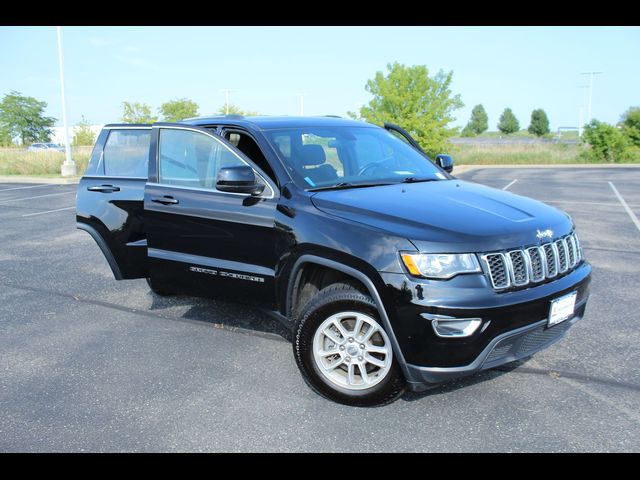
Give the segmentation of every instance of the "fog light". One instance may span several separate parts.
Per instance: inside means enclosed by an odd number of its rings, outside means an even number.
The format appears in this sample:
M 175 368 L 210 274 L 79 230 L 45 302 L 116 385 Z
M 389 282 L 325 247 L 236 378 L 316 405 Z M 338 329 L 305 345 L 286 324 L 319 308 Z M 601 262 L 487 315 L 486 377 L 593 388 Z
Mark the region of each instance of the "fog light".
M 426 319 L 431 321 L 433 329 L 437 336 L 445 338 L 461 338 L 471 336 L 478 328 L 482 323 L 482 318 L 460 318 L 424 313 L 420 315 Z

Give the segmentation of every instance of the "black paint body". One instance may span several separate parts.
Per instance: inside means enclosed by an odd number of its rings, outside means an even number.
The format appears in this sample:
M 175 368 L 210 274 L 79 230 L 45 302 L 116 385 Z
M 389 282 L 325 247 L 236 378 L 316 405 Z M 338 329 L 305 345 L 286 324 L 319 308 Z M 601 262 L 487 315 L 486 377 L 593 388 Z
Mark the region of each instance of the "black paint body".
M 358 272 L 369 282 L 381 304 L 396 342 L 396 355 L 411 386 L 417 390 L 425 383 L 457 375 L 438 375 L 439 369 L 469 366 L 496 336 L 546 319 L 550 300 L 570 291 L 578 290 L 576 319 L 582 316 L 589 291 L 591 266 L 585 261 L 565 275 L 530 288 L 497 292 L 492 289 L 486 274 L 459 275 L 449 280 L 418 279 L 408 275 L 400 260 L 399 251 L 446 253 L 501 251 L 542 243 L 536 236 L 537 229 L 551 229 L 560 237 L 573 231 L 572 220 L 562 211 L 528 198 L 455 179 L 443 171 L 446 180 L 424 183 L 400 184 L 366 188 L 313 192 L 299 188 L 267 139 L 264 130 L 301 126 L 346 125 L 352 121 L 335 118 L 236 118 L 232 116 L 195 119 L 176 124 L 137 127 L 151 129 L 148 178 L 104 177 L 102 150 L 110 130 L 132 126 L 107 126 L 100 134 L 86 172 L 79 185 L 77 199 L 77 223 L 111 251 L 105 253 L 118 279 L 153 277 L 155 281 L 193 293 L 258 305 L 290 317 L 293 292 L 301 257 L 326 259 Z M 166 186 L 157 182 L 157 141 L 159 128 L 191 128 L 211 134 L 230 127 L 254 138 L 275 175 L 274 180 L 227 141 L 222 141 L 240 156 L 265 180 L 267 187 L 260 196 L 239 195 L 211 190 Z M 438 338 L 422 313 L 481 318 L 492 321 L 485 330 L 463 339 Z M 164 198 L 179 201 L 173 204 L 157 203 Z M 432 373 L 425 376 L 419 369 L 425 367 Z M 104 187 L 102 191 L 88 190 L 93 187 Z

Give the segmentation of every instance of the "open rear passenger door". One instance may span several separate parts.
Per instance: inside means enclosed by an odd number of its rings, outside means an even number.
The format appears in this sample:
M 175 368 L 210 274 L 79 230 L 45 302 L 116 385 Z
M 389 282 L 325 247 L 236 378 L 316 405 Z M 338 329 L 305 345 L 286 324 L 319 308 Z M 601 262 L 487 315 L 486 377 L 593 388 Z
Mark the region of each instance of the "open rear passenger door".
M 96 142 L 87 168 L 79 183 L 77 192 L 76 211 L 77 227 L 89 233 L 96 242 L 104 255 L 117 280 L 148 277 L 147 261 L 146 234 L 143 222 L 143 207 L 144 189 L 147 179 L 149 149 L 151 134 L 151 125 L 105 125 Z

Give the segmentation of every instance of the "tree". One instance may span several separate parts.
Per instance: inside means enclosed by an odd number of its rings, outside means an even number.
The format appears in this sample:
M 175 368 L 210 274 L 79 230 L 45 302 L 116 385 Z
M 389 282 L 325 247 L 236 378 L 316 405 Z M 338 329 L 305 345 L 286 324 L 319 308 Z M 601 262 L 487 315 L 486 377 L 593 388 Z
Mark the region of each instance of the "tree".
M 229 102 L 228 109 L 228 114 L 231 115 L 254 116 L 260 115 L 260 113 L 253 111 L 244 111 L 235 105 L 230 103 Z M 227 114 L 227 105 L 225 104 L 220 107 L 217 112 L 222 115 Z
M 387 66 L 388 71 L 385 76 L 381 71 L 376 72 L 375 77 L 367 81 L 365 88 L 374 98 L 360 109 L 360 116 L 370 123 L 381 125 L 386 121 L 400 125 L 410 133 L 428 154 L 434 155 L 447 149 L 447 138 L 457 133 L 458 129 L 447 127 L 455 118 L 452 113 L 464 105 L 459 94 L 454 95 L 450 89 L 453 73 L 440 71 L 431 78 L 426 66 L 420 65 L 407 67 L 396 62 Z
M 593 159 L 600 161 L 614 162 L 620 161 L 626 158 L 630 141 L 622 132 L 619 128 L 594 119 L 589 124 L 585 125 L 583 140 L 589 144 L 591 148 L 587 155 Z
M 623 114 L 621 119 L 622 131 L 635 146 L 640 146 L 640 107 L 631 107 Z
M 72 145 L 76 146 L 90 146 L 94 144 L 96 135 L 91 129 L 91 126 L 84 116 L 82 116 L 80 121 L 76 125 L 74 129 L 74 133 Z
M 157 121 L 157 117 L 151 115 L 151 107 L 144 103 L 122 101 L 123 111 L 122 121 L 125 123 L 144 124 L 149 123 L 153 123 Z
M 460 134 L 461 137 L 474 137 L 477 135 L 476 134 L 472 129 L 468 123 L 462 130 Z
M 44 116 L 44 111 L 48 104 L 43 101 L 39 101 L 32 97 L 22 96 L 20 92 L 12 91 L 5 95 L 0 105 L 0 131 L 3 131 L 5 136 L 9 135 L 9 138 L 18 137 L 22 140 L 22 144 L 25 145 L 35 142 L 49 142 L 52 133 L 51 128 L 56 122 L 56 118 Z
M 176 122 L 183 119 L 198 116 L 198 105 L 189 99 L 185 98 L 181 98 L 179 99 L 175 99 L 162 104 L 159 109 L 159 113 L 163 117 L 163 121 L 170 122 Z
M 471 114 L 471 117 L 465 129 L 467 128 L 476 135 L 478 135 L 482 133 L 488 129 L 488 116 L 482 104 L 479 104 L 474 107 Z M 469 134 L 464 136 L 470 136 Z
M 11 146 L 13 142 L 12 143 L 12 138 L 10 133 L 8 129 L 0 125 L 0 147 L 4 147 Z
M 519 131 L 520 127 L 519 123 L 517 119 L 510 108 L 506 108 L 501 115 L 497 127 L 502 133 L 509 134 Z
M 536 109 L 532 111 L 530 124 L 528 128 L 529 133 L 533 134 L 540 137 L 549 133 L 550 132 L 549 125 L 549 121 L 546 112 L 542 109 Z

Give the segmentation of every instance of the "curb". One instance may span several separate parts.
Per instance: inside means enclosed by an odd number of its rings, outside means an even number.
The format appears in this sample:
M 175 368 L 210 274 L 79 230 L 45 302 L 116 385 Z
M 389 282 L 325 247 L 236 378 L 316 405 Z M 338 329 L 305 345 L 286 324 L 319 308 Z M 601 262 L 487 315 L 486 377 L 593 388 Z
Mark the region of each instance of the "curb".
M 557 169 L 561 168 L 580 169 L 585 169 L 602 168 L 606 169 L 629 168 L 640 168 L 640 163 L 630 163 L 628 164 L 502 164 L 498 165 L 488 164 L 479 164 L 454 166 L 454 173 L 456 174 L 481 169 L 498 169 L 502 168 L 509 169 Z
M 487 164 L 459 165 L 454 167 L 455 174 L 463 173 L 474 170 L 481 169 L 498 169 L 502 168 L 509 169 L 546 169 L 569 168 L 581 169 L 600 168 L 610 169 L 623 168 L 640 168 L 640 163 L 630 163 L 628 164 L 499 164 L 501 165 Z M 21 175 L 11 175 L 9 176 L 0 176 L 0 183 L 24 183 L 47 184 L 78 184 L 81 176 L 65 177 L 41 177 Z
M 0 183 L 22 183 L 45 184 L 75 184 L 79 183 L 80 178 L 79 176 L 69 177 L 40 177 L 20 175 L 12 175 L 8 176 L 0 176 Z

